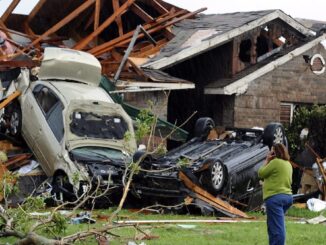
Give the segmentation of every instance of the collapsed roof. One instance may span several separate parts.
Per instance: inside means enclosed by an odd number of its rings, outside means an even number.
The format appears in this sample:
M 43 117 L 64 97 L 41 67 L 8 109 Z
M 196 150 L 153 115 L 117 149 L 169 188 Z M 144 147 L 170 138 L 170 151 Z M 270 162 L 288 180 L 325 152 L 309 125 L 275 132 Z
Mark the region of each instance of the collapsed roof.
M 49 46 L 61 46 L 86 51 L 94 55 L 100 60 L 102 67 L 102 72 L 114 82 L 118 92 L 134 91 L 133 92 L 145 91 L 187 89 L 194 88 L 194 81 L 189 81 L 169 75 L 163 70 L 230 42 L 245 37 L 250 40 L 250 33 L 254 36 L 267 37 L 268 47 L 262 47 L 266 50 L 243 58 L 252 60 L 252 55 L 256 55 L 255 61 L 250 60 L 250 65 L 243 70 L 233 67 L 229 72 L 232 76 L 210 82 L 205 88 L 205 94 L 226 94 L 243 93 L 249 80 L 248 74 L 254 73 L 264 65 L 273 61 L 272 57 L 285 55 L 314 38 L 314 32 L 280 10 L 272 10 L 209 15 L 200 14 L 205 8 L 192 12 L 182 9 L 160 0 L 67 0 L 39 0 L 29 15 L 21 15 L 12 13 L 21 0 L 13 0 L 10 5 L 0 19 L 0 30 L 7 34 L 9 42 L 17 48 L 14 56 L 20 53 L 31 54 L 40 61 L 43 55 L 43 48 Z M 1 58 L 6 61 L 7 66 L 18 64 L 9 62 L 7 57 Z M 239 44 L 245 46 L 251 45 L 250 41 Z M 240 79 L 245 78 L 245 83 Z M 271 69 L 265 69 L 266 73 Z M 19 65 L 25 64 L 20 61 Z
M 140 59 L 145 59 L 159 51 L 174 35 L 170 30 L 171 25 L 187 18 L 193 18 L 196 14 L 205 10 L 204 8 L 192 13 L 160 0 L 89 0 L 85 1 L 79 0 L 58 0 L 54 1 L 48 0 L 39 0 L 29 15 L 14 14 L 13 11 L 21 0 L 13 0 L 1 17 L 0 22 L 0 30 L 7 35 L 7 39 L 16 49 L 15 53 L 0 57 L 2 61 L 6 61 L 22 53 L 34 55 L 34 59 L 41 59 L 44 46 L 61 46 L 86 51 L 94 55 L 101 61 L 103 73 L 112 78 L 118 87 L 123 89 L 128 87 L 131 81 L 136 81 L 139 88 L 164 89 L 183 89 L 194 88 L 194 83 L 170 76 L 161 72 L 144 70 L 140 69 L 137 64 Z M 135 41 L 128 52 L 128 47 L 133 39 L 133 34 Z M 142 32 L 135 33 L 140 24 Z M 157 86 L 160 82 L 162 86 Z

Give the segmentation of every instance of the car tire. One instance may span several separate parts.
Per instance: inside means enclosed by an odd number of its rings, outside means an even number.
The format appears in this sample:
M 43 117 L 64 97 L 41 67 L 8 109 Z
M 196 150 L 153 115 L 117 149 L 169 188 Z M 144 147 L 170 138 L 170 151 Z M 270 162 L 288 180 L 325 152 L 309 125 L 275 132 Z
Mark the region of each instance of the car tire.
M 73 190 L 73 187 L 69 181 L 67 176 L 63 174 L 58 174 L 53 177 L 53 194 L 55 201 L 57 204 L 61 204 L 67 201 L 72 201 L 76 198 L 75 197 Z
M 215 161 L 210 165 L 208 169 L 203 172 L 200 181 L 205 189 L 211 193 L 211 194 L 215 195 L 217 194 L 223 189 L 227 173 L 225 168 L 222 162 L 218 161 Z
M 279 123 L 269 123 L 265 128 L 263 134 L 263 143 L 266 145 L 270 148 L 275 144 L 277 143 L 281 143 L 287 146 L 287 140 L 285 135 L 285 131 L 283 125 Z
M 214 123 L 213 119 L 212 119 L 208 117 L 202 117 L 204 118 L 200 118 L 196 121 L 195 128 L 195 137 L 202 138 L 200 139 L 207 138 L 207 137 L 211 129 L 212 129 L 215 127 L 215 123 Z
M 22 114 L 20 106 L 18 103 L 14 103 L 10 105 L 9 106 L 8 111 L 5 113 L 8 113 L 9 121 L 9 134 L 14 137 L 17 138 L 21 136 L 22 122 Z

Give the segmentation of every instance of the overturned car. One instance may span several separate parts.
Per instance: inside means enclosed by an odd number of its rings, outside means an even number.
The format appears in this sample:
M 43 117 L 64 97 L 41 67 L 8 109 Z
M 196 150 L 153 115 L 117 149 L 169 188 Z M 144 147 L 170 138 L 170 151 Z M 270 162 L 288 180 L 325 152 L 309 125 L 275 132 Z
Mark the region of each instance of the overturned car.
M 240 207 L 247 210 L 251 210 L 259 206 L 262 202 L 262 189 L 257 174 L 258 168 L 262 165 L 271 146 L 275 143 L 282 143 L 287 144 L 287 142 L 282 124 L 276 123 L 272 123 L 266 126 L 265 129 L 253 129 L 229 128 L 219 137 L 208 137 L 209 133 L 214 127 L 214 123 L 212 119 L 208 118 L 201 118 L 196 122 L 195 131 L 195 137 L 188 142 L 162 156 L 157 157 L 153 156 L 147 156 L 141 163 L 141 170 L 135 178 L 133 186 L 133 191 L 136 196 L 149 201 L 166 203 L 167 199 L 178 201 L 182 201 L 191 191 L 184 184 L 180 178 L 179 172 L 181 171 L 191 178 L 192 181 L 210 193 L 232 201 Z
M 57 200 L 69 199 L 85 190 L 92 182 L 100 183 L 104 187 L 110 184 L 121 185 L 121 177 L 126 164 L 130 163 L 132 156 L 136 149 L 136 143 L 133 137 L 127 140 L 123 137 L 127 131 L 134 133 L 131 119 L 119 104 L 114 103 L 111 98 L 102 88 L 98 87 L 101 77 L 101 66 L 98 60 L 92 55 L 82 52 L 65 49 L 53 48 L 46 48 L 41 66 L 38 75 L 33 77 L 28 69 L 22 70 L 18 78 L 9 85 L 8 90 L 15 88 L 21 92 L 19 99 L 10 104 L 5 110 L 5 115 L 10 134 L 16 138 L 21 135 L 36 157 L 47 176 L 53 176 L 53 193 Z

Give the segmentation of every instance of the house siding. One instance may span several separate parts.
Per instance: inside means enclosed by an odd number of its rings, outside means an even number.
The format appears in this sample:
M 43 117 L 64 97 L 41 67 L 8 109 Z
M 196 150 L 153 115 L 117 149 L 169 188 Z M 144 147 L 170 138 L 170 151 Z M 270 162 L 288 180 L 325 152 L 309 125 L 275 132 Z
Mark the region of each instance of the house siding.
M 258 126 L 263 127 L 271 122 L 280 121 L 280 106 L 282 102 L 302 104 L 326 104 L 326 73 L 319 75 L 314 74 L 311 70 L 309 64 L 305 62 L 303 55 L 307 55 L 311 57 L 315 54 L 321 54 L 326 60 L 326 52 L 324 47 L 319 44 L 300 56 L 295 58 L 263 76 L 251 82 L 245 94 L 236 96 L 234 106 L 234 126 L 239 127 L 247 127 Z

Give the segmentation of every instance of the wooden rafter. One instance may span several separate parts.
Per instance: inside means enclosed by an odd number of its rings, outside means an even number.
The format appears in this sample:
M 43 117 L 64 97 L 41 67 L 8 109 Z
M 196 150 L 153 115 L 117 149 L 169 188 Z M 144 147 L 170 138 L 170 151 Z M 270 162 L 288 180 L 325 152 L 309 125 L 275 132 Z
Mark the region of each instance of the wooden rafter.
M 118 28 L 119 36 L 122 36 L 123 34 L 123 28 L 122 24 L 121 15 L 118 15 L 115 20 L 115 21 L 117 24 Z M 120 7 L 119 0 L 112 0 L 113 11 L 115 12 L 118 11 L 119 7 Z
M 42 40 L 60 29 L 68 23 L 74 19 L 80 14 L 88 8 L 93 4 L 94 4 L 95 0 L 87 0 L 81 5 L 64 18 L 36 39 L 33 41 L 31 45 L 34 45 L 38 43 Z
M 99 24 L 100 17 L 101 5 L 101 0 L 96 0 L 95 7 L 94 23 L 94 31 L 98 28 Z
M 1 19 L 3 22 L 4 23 L 5 23 L 8 17 L 9 17 L 16 7 L 20 2 L 20 0 L 13 0 L 6 10 L 5 11 L 1 17 Z
M 162 25 L 159 25 L 154 28 L 152 28 L 148 30 L 145 28 L 144 28 L 148 33 L 149 34 L 159 31 L 180 21 L 191 17 L 197 14 L 206 10 L 208 8 L 201 8 L 199 10 L 185 14 L 179 17 L 174 19 L 172 17 L 172 20 L 168 21 Z M 100 46 L 98 46 L 93 49 L 89 52 L 95 55 L 99 55 L 103 53 L 108 52 L 111 48 L 112 50 L 112 46 L 106 47 L 108 48 L 103 49 L 99 52 L 95 52 L 93 51 L 100 48 Z M 131 38 L 129 38 L 127 39 L 119 42 L 120 45 L 122 45 L 130 42 Z M 142 33 L 141 32 L 138 36 L 138 38 L 144 37 L 144 34 Z M 115 39 L 111 41 L 114 41 L 118 39 L 118 38 Z M 131 35 L 132 36 L 134 32 L 132 32 Z
M 27 23 L 31 23 L 30 22 L 35 16 L 39 11 L 47 0 L 39 0 L 37 4 L 34 7 L 28 16 L 26 20 Z
M 24 29 L 26 33 L 27 34 L 31 36 L 35 37 L 36 35 L 29 25 L 31 20 L 32 20 L 39 11 L 44 4 L 47 0 L 39 0 L 37 4 L 34 7 L 26 19 L 23 25 L 24 25 Z
M 144 2 L 148 5 L 152 6 L 155 9 L 161 14 L 164 14 L 169 12 L 166 8 L 161 5 L 158 1 L 154 0 L 141 0 Z
M 74 49 L 80 50 L 86 47 L 90 42 L 107 28 L 116 18 L 116 17 L 121 15 L 135 0 L 129 0 L 125 3 L 118 9 L 107 19 L 92 33 L 88 36 L 82 40 L 74 46 Z
M 146 22 L 150 22 L 154 21 L 153 17 L 151 16 L 142 9 L 138 4 L 134 3 L 130 8 L 132 11 Z
M 1 19 L 0 21 L 0 30 L 6 33 L 12 34 L 16 34 L 16 35 L 24 37 L 29 39 L 33 39 L 33 37 L 31 37 L 31 36 L 24 33 L 9 29 L 1 22 Z
M 128 43 L 130 41 L 130 39 L 133 35 L 134 31 L 130 31 L 122 36 L 109 41 L 101 45 L 99 45 L 90 50 L 89 52 L 95 55 L 99 55 L 110 50 L 111 49 L 116 45 L 122 42 L 126 43 Z M 157 27 L 165 22 L 170 20 L 176 17 L 181 16 L 187 13 L 187 11 L 186 10 L 182 10 L 177 12 L 172 15 L 167 15 L 163 18 L 159 19 L 157 22 L 144 25 L 144 29 L 147 30 L 149 30 L 151 28 Z M 125 42 L 127 40 L 129 40 L 129 41 Z M 142 35 L 144 34 L 139 34 Z

